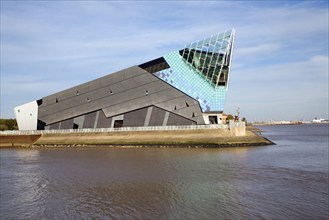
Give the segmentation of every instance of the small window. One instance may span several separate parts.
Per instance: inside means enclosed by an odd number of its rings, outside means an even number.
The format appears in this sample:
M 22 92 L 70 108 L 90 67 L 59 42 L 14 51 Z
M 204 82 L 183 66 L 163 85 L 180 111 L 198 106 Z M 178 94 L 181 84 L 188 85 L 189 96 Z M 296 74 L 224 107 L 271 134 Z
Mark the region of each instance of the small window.
M 114 123 L 114 128 L 118 128 L 123 127 L 123 120 L 115 120 Z
M 30 116 L 32 116 L 32 113 L 30 113 Z
M 189 107 L 189 105 L 186 101 L 185 105 L 186 103 L 186 107 Z
M 113 95 L 114 94 L 112 90 L 110 90 L 110 94 Z
M 73 125 L 73 129 L 78 129 L 79 127 L 79 125 L 75 123 Z
M 212 124 L 218 124 L 217 117 L 218 116 L 209 116 L 209 123 Z
M 76 94 L 78 97 L 80 95 L 79 91 L 77 91 Z
M 192 117 L 195 117 L 195 115 L 193 111 Z
M 147 96 L 149 93 L 147 89 L 145 93 Z
M 56 98 L 56 103 L 58 103 L 58 98 Z
M 88 97 L 87 100 L 88 103 L 91 101 Z
M 18 109 L 18 113 L 20 113 L 20 109 Z

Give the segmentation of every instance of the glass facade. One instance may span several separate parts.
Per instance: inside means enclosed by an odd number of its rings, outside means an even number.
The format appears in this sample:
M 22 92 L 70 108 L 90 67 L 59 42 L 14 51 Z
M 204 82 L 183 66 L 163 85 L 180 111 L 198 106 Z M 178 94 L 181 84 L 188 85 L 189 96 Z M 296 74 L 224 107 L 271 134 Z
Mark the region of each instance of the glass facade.
M 176 88 L 197 100 L 199 102 L 203 112 L 222 112 L 224 108 L 225 97 L 228 86 L 233 46 L 235 33 L 234 29 L 215 35 L 193 43 L 185 47 L 183 50 L 171 52 L 163 57 L 169 66 L 169 67 L 153 73 L 158 77 L 166 82 Z

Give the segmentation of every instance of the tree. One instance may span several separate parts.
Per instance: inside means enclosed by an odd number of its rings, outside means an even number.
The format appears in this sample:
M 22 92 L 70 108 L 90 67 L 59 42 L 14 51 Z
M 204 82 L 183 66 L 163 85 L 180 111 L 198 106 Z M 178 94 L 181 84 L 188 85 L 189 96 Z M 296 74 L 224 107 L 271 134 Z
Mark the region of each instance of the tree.
M 7 119 L 5 124 L 7 125 L 9 130 L 17 130 L 18 126 L 17 127 L 17 123 L 15 119 Z
M 0 119 L 0 130 L 17 130 L 18 128 L 17 123 L 15 119 Z
M 229 122 L 229 120 L 234 120 L 234 116 L 230 114 L 228 116 L 227 114 L 226 123 L 227 125 Z
M 0 124 L 0 131 L 8 130 L 8 129 L 7 125 L 3 124 Z

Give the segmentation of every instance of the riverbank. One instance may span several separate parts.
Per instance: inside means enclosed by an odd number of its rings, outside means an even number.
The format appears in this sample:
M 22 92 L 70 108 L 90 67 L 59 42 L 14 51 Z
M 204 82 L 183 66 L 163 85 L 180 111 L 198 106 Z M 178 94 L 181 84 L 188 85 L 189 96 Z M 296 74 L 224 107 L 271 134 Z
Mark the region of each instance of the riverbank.
M 40 134 L 34 135 L 19 135 L 15 134 L 13 135 L 0 135 L 0 147 L 29 147 L 38 140 L 41 136 Z
M 133 131 L 111 132 L 70 133 L 47 133 L 39 135 L 1 135 L 0 147 L 84 147 L 89 146 L 136 147 L 224 147 L 247 146 L 254 146 L 269 145 L 274 143 L 247 128 L 245 136 L 234 136 L 229 130 L 223 129 L 201 129 L 199 130 L 182 130 L 160 131 Z

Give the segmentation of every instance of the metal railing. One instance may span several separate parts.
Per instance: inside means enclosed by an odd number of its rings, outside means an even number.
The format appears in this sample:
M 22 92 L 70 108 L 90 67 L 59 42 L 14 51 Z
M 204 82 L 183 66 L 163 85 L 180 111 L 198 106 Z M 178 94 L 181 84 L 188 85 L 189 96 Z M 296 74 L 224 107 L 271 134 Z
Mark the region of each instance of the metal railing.
M 136 127 L 132 127 L 110 128 L 93 128 L 77 129 L 73 129 L 51 130 L 20 130 L 4 131 L 0 131 L 0 135 L 27 135 L 40 134 L 61 133 L 87 133 L 108 132 L 113 132 L 134 131 L 162 131 L 183 130 L 188 130 L 209 129 L 228 129 L 228 125 L 216 124 L 212 124 L 210 125 L 197 125 L 175 126 L 158 126 Z
M 229 126 L 228 124 L 229 128 L 241 127 L 245 127 L 246 125 L 246 123 L 242 121 L 239 121 L 229 120 Z

